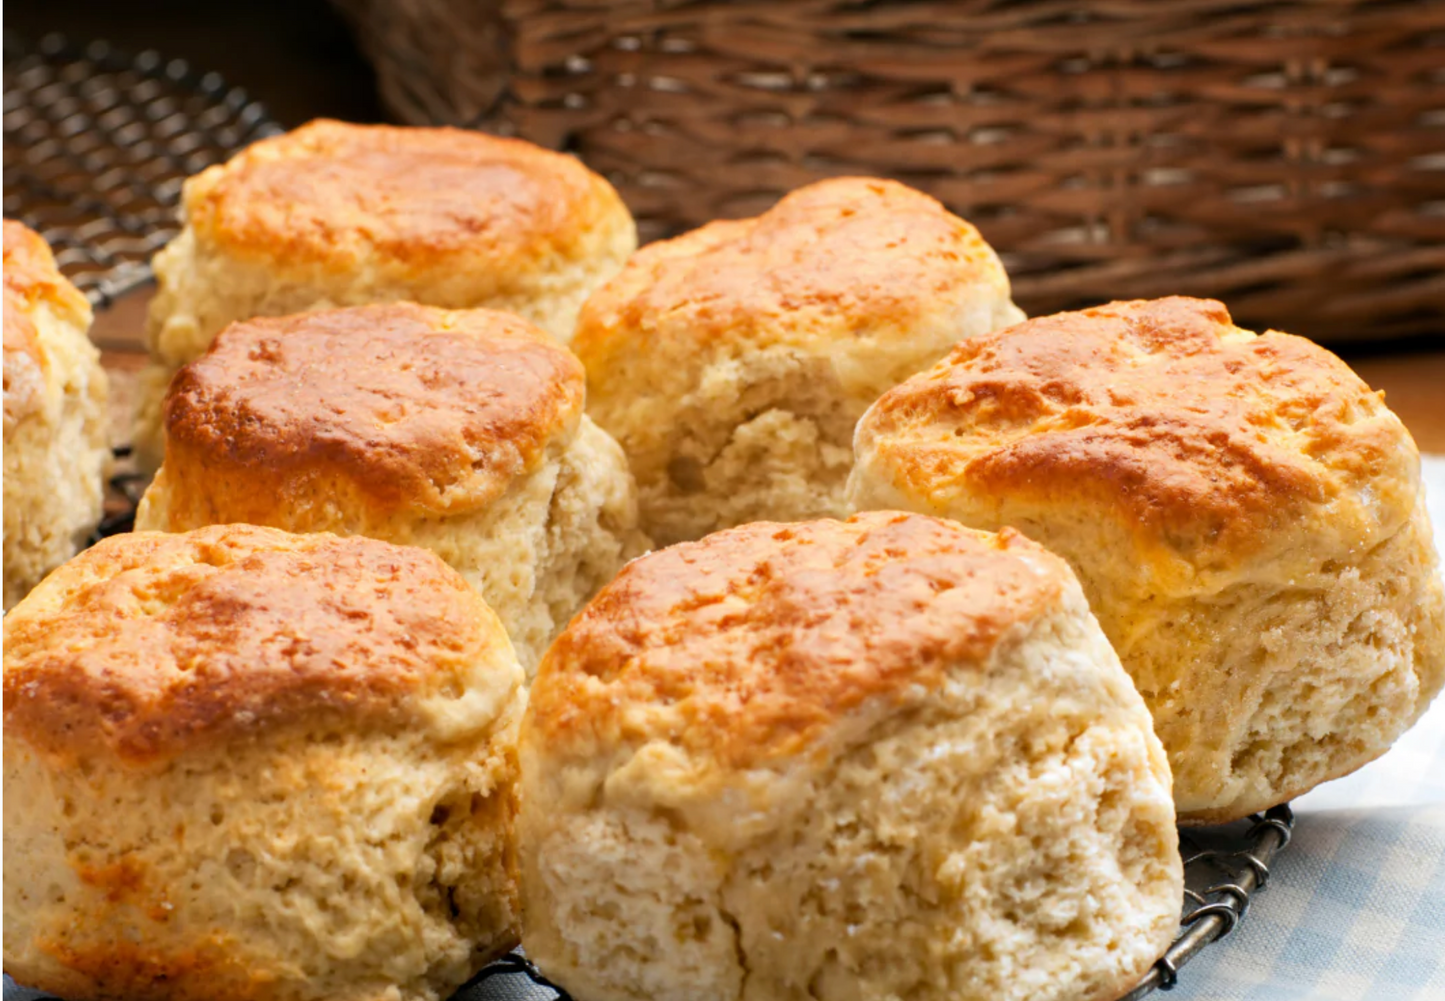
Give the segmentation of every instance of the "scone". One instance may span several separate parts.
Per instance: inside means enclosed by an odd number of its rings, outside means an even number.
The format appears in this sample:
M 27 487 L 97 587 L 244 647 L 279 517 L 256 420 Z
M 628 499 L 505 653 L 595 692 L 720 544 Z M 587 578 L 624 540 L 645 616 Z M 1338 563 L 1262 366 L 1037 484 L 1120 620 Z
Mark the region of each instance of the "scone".
M 93 313 L 86 299 L 59 271 L 49 247 L 39 235 L 17 221 L 3 221 L 4 319 L 3 347 L 4 609 L 9 609 L 54 568 L 76 552 L 101 518 L 105 475 L 110 460 L 106 424 L 107 379 L 99 364 L 99 353 L 87 337 Z
M 1298 336 L 1242 331 L 1218 302 L 1170 297 L 1059 314 L 960 344 L 946 360 L 882 396 L 860 423 L 850 499 L 859 509 L 906 509 L 949 517 L 980 529 L 1014 526 L 1073 564 L 1096 615 L 1149 706 L 1171 762 L 1177 806 L 1184 822 L 1223 822 L 1278 804 L 1373 760 L 1419 717 L 1445 681 L 1445 612 L 1414 442 L 1383 401 L 1331 353 Z
M 488 307 L 519 313 L 564 341 L 570 337 L 578 307 L 595 285 L 615 273 L 636 245 L 635 225 L 613 187 L 573 158 L 518 141 L 457 129 L 351 125 L 322 119 L 282 136 L 258 142 L 227 162 L 188 179 L 183 191 L 182 232 L 154 258 L 158 292 L 151 306 L 148 334 L 150 364 L 143 375 L 136 436 L 151 469 L 160 457 L 160 400 L 175 369 L 200 355 L 219 331 L 234 321 L 329 307 L 404 300 L 451 308 Z
M 476 592 L 429 552 L 372 541 L 228 525 L 180 535 L 126 534 L 106 540 L 56 571 L 8 615 L 4 624 L 4 967 L 18 982 L 65 998 L 125 1001 L 376 1001 L 441 1001 L 517 938 L 516 863 L 510 840 L 517 771 L 515 736 L 523 704 L 522 673 L 499 623 Z
M 138 508 L 137 528 L 175 532 L 234 521 L 299 531 L 359 534 L 431 549 L 474 584 L 500 617 L 529 673 L 556 632 L 645 542 L 636 530 L 635 488 L 618 445 L 583 414 L 584 376 L 577 358 L 524 319 L 490 310 L 449 311 L 399 302 L 235 323 L 220 335 L 206 355 L 180 370 L 165 400 L 166 460 Z
M 757 520 L 797 520 L 841 513 L 855 421 L 882 391 L 941 357 L 959 340 L 1021 320 L 1000 261 L 974 228 L 926 195 L 890 181 L 846 177 L 797 189 L 759 218 L 713 223 L 676 239 L 652 244 L 634 255 L 622 272 L 585 302 L 572 345 L 588 371 L 590 415 L 623 445 L 638 481 L 643 527 L 658 544 L 697 538 L 713 530 Z
M 1016 533 L 977 533 L 941 519 L 872 512 L 844 522 L 755 523 L 657 552 L 633 562 L 578 616 L 548 652 L 531 691 L 520 740 L 522 803 L 518 824 L 526 953 L 548 977 L 587 1001 L 837 1001 L 888 998 L 935 1001 L 1114 1001 L 1165 951 L 1177 927 L 1182 885 L 1168 766 L 1147 714 L 1065 563 Z

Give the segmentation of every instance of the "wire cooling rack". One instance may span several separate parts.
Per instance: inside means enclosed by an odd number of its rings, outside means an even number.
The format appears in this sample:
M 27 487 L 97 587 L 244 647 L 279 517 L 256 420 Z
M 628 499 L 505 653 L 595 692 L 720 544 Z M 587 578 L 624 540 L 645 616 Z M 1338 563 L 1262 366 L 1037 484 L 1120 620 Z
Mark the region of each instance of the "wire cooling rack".
M 149 258 L 179 230 L 176 212 L 182 181 L 258 138 L 281 131 L 263 107 L 213 73 L 196 72 L 182 59 L 167 59 L 152 50 L 131 57 L 100 41 L 77 47 L 59 35 L 48 35 L 35 44 L 8 31 L 4 35 L 4 215 L 25 221 L 51 244 L 61 269 L 99 308 L 150 279 Z
M 146 52 L 130 58 L 99 41 L 79 48 L 54 35 L 32 46 L 6 32 L 4 39 L 4 214 L 24 220 L 51 242 L 62 270 L 101 308 L 150 278 L 149 259 L 178 229 L 175 211 L 183 178 L 217 162 L 253 140 L 280 131 L 263 107 L 213 74 L 194 72 L 185 62 Z M 1246 823 L 1220 828 L 1180 831 L 1187 880 L 1180 932 L 1170 949 L 1121 1001 L 1134 1001 L 1175 986 L 1181 969 L 1204 948 L 1228 935 L 1244 919 L 1253 895 L 1265 887 L 1275 857 L 1288 845 L 1294 822 L 1289 806 L 1278 806 Z M 570 997 L 549 982 L 518 952 L 487 966 L 452 1001 L 543 1001 Z M 113 478 L 105 518 L 96 537 L 130 530 L 144 479 L 124 471 Z M 19 988 L 6 976 L 4 1001 L 24 1001 L 44 996 Z M 118 466 L 124 470 L 129 449 L 117 449 Z

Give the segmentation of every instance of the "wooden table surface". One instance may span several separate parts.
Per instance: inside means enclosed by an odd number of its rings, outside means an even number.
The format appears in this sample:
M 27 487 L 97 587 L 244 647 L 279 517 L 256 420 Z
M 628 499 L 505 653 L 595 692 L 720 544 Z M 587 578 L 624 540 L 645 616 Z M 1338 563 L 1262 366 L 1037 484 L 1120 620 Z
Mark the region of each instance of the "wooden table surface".
M 1445 334 L 1438 339 L 1422 338 L 1422 350 L 1390 354 L 1369 353 L 1353 356 L 1347 348 L 1341 350 L 1348 362 L 1373 388 L 1385 390 L 1387 403 L 1400 415 L 1414 436 L 1421 451 L 1445 454 Z M 131 376 L 140 364 L 141 339 L 149 290 L 143 290 L 124 299 L 98 317 L 92 335 L 105 353 L 105 363 L 114 373 L 113 405 L 118 429 L 127 428 L 132 399 Z

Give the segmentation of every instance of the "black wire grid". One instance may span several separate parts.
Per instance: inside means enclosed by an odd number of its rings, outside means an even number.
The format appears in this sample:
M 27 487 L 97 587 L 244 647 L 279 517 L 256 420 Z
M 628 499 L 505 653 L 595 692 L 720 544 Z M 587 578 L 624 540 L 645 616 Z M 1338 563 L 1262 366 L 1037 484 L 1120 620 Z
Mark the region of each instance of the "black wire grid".
M 99 308 L 150 279 L 149 258 L 179 231 L 176 212 L 182 181 L 258 138 L 281 131 L 263 107 L 213 73 L 197 73 L 182 59 L 165 59 L 152 50 L 130 58 L 101 41 L 77 48 L 56 34 L 33 45 L 7 31 L 4 36 L 4 215 L 27 223 L 50 242 L 62 270 Z
M 61 268 L 99 309 L 150 279 L 149 257 L 179 231 L 176 210 L 184 178 L 222 160 L 254 140 L 281 131 L 263 107 L 213 73 L 197 73 L 181 60 L 166 60 L 153 51 L 127 57 L 101 41 L 77 48 L 59 36 L 48 36 L 33 46 L 7 32 L 4 37 L 4 214 L 34 227 L 53 246 Z M 1173 945 L 1123 1001 L 1137 1001 L 1154 991 L 1174 988 L 1180 969 L 1206 946 L 1228 935 L 1245 916 L 1253 895 L 1265 887 L 1274 858 L 1288 845 L 1294 822 L 1289 806 L 1278 806 L 1244 826 L 1180 833 L 1187 885 L 1180 932 Z M 542 1001 L 569 996 L 546 981 L 519 952 L 492 963 L 458 993 L 453 1001 Z M 124 471 L 112 479 L 111 499 L 96 538 L 130 530 L 144 480 Z M 129 448 L 116 450 L 123 469 Z

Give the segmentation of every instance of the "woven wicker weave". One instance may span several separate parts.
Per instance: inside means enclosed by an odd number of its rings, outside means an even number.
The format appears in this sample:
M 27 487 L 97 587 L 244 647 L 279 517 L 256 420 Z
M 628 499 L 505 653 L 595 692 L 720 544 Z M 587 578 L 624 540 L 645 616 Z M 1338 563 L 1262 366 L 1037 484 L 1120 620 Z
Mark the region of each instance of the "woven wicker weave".
M 1334 339 L 1445 332 L 1445 2 L 1163 0 L 894 2 L 663 0 L 336 0 L 359 27 L 393 111 L 405 121 L 471 124 L 576 152 L 615 182 L 651 237 L 765 208 L 784 191 L 822 176 L 853 173 L 890 175 L 932 192 L 975 223 L 1004 254 L 1023 305 L 1032 313 L 1114 298 L 1182 292 L 1222 297 L 1241 320 Z

